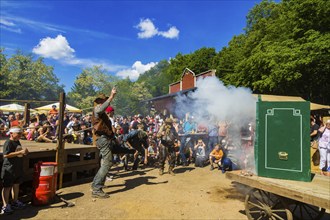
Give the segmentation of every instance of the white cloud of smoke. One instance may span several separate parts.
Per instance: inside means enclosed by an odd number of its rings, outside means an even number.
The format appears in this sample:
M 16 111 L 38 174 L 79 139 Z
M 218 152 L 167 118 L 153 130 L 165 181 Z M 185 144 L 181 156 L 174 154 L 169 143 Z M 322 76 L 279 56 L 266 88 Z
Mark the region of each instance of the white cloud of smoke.
M 176 112 L 179 116 L 189 111 L 194 116 L 196 120 L 203 120 L 205 115 L 210 116 L 211 120 L 220 121 L 225 121 L 237 124 L 244 124 L 255 120 L 256 108 L 256 99 L 251 94 L 253 93 L 248 88 L 240 87 L 237 88 L 232 86 L 226 87 L 217 77 L 205 77 L 207 78 L 197 80 L 197 89 L 192 93 L 190 93 L 186 96 L 180 96 L 176 98 L 177 103 Z
M 182 118 L 187 113 L 194 117 L 194 121 L 198 124 L 208 125 L 221 122 L 229 123 L 228 136 L 232 143 L 239 145 L 239 149 L 236 150 L 237 157 L 241 158 L 241 155 L 247 155 L 249 162 L 249 169 L 254 170 L 254 163 L 250 158 L 254 158 L 253 153 L 253 148 L 248 150 L 241 148 L 242 138 L 241 132 L 242 127 L 247 126 L 251 122 L 253 126 L 256 119 L 256 103 L 257 99 L 253 97 L 250 89 L 242 87 L 237 88 L 232 86 L 226 87 L 217 77 L 205 77 L 207 78 L 197 80 L 197 89 L 193 92 L 187 93 L 189 94 L 176 97 L 176 107 L 175 112 L 178 117 Z

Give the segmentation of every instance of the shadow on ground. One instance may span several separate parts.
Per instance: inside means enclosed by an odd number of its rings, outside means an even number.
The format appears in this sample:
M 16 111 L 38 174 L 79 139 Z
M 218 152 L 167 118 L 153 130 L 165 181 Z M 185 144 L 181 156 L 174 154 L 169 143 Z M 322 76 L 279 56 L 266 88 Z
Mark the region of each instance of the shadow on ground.
M 72 193 L 70 193 L 64 194 L 59 193 L 59 195 L 54 198 L 54 202 L 52 204 L 48 205 L 36 206 L 31 204 L 31 202 L 28 203 L 26 208 L 21 210 L 15 210 L 14 214 L 6 215 L 1 215 L 0 218 L 1 219 L 11 220 L 24 219 L 32 218 L 38 215 L 38 213 L 44 210 L 47 211 L 47 209 L 60 208 L 62 209 L 67 208 L 71 208 L 67 206 L 67 203 L 71 203 L 70 200 L 78 198 L 84 196 L 84 193 L 76 192 Z M 63 203 L 63 199 L 67 201 Z

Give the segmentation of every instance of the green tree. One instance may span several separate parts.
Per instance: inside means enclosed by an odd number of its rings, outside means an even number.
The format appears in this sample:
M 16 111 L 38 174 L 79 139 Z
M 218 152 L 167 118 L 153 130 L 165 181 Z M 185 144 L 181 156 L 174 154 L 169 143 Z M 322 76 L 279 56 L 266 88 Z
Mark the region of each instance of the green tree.
M 68 102 L 82 109 L 87 109 L 93 107 L 93 101 L 99 93 L 103 93 L 107 95 L 110 94 L 112 87 L 116 84 L 119 79 L 116 77 L 109 74 L 100 66 L 92 66 L 94 67 L 84 69 L 76 78 L 73 86 L 68 94 Z
M 168 93 L 168 86 L 171 82 L 172 83 L 171 79 L 167 77 L 166 72 L 166 71 L 170 64 L 167 60 L 163 60 L 159 62 L 154 67 L 144 73 L 140 75 L 137 81 L 138 83 L 143 82 L 144 82 L 146 87 L 153 97 L 159 96 Z
M 329 25 L 330 2 L 325 0 L 285 0 L 280 3 L 275 3 L 271 1 L 263 1 L 252 9 L 247 16 L 247 20 L 246 33 L 238 39 L 233 38 L 228 47 L 226 47 L 218 54 L 217 67 L 219 76 L 223 77 L 227 84 L 249 87 L 256 93 L 287 95 L 297 95 L 314 102 L 326 103 L 330 103 L 329 82 L 329 49 L 330 42 L 329 33 Z
M 53 68 L 44 64 L 42 57 L 34 60 L 31 54 L 26 55 L 19 51 L 18 51 L 11 57 L 7 59 L 5 54 L 3 50 L 1 50 L 0 53 L 1 60 L 0 81 L 1 88 L 0 93 L 0 97 L 5 99 L 24 100 L 58 100 L 59 93 L 65 91 L 63 90 L 64 86 L 62 85 L 58 85 L 59 81 L 55 74 L 53 72 Z

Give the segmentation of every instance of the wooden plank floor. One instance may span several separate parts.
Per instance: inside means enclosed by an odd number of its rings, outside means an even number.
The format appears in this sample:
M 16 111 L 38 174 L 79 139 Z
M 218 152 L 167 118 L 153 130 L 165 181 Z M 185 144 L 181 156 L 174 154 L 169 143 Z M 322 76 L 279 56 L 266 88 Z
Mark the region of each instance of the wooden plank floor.
M 21 140 L 20 141 L 23 148 L 27 147 L 30 152 L 35 152 L 51 150 L 56 150 L 56 143 L 42 143 L 33 141 Z M 94 147 L 91 145 L 85 145 L 79 144 L 65 143 L 65 149 L 72 149 L 83 148 L 87 148 Z M 0 140 L 0 151 L 2 154 L 3 150 L 3 145 L 5 141 L 6 140 Z
M 312 205 L 320 207 L 327 209 L 330 209 L 330 177 L 320 175 L 316 174 L 313 178 L 311 182 L 305 182 L 289 180 L 285 180 L 272 178 L 260 177 L 255 175 L 251 176 L 247 176 L 241 175 L 241 171 L 236 171 L 226 172 L 226 178 L 239 183 L 255 188 L 259 189 L 288 198 L 292 199 Z

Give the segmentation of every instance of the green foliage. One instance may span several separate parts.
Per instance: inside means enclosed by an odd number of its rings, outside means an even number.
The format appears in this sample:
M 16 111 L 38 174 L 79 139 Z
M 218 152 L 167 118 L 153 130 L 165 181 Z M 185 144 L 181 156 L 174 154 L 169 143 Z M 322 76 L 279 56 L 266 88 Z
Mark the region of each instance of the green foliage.
M 93 101 L 99 93 L 110 94 L 112 87 L 116 84 L 119 79 L 109 74 L 100 66 L 96 66 L 84 69 L 81 74 L 78 75 L 73 86 L 68 94 L 68 102 L 82 109 L 92 108 Z
M 248 87 L 257 93 L 288 95 L 297 95 L 313 102 L 326 103 L 330 102 L 329 78 L 330 72 L 329 54 L 330 44 L 329 31 L 330 15 L 330 2 L 325 0 L 286 0 L 280 3 L 275 3 L 271 1 L 264 1 L 254 7 L 249 13 L 247 17 L 247 21 L 246 32 L 243 36 L 235 37 L 230 42 L 228 47 L 223 48 L 218 55 L 217 67 L 218 75 L 228 84 Z
M 8 59 L 4 54 L 4 50 L 0 50 L 1 63 L 0 66 L 1 68 L 0 73 L 0 82 L 1 88 L 0 93 L 0 97 L 5 99 L 24 100 L 58 100 L 60 92 L 63 92 L 63 85 L 58 85 L 59 81 L 53 72 L 53 68 L 44 64 L 42 58 L 38 58 L 37 60 L 33 60 L 33 56 L 30 54 L 26 55 L 18 51 L 13 56 Z
M 144 73 L 140 75 L 137 81 L 139 83 L 144 82 L 146 87 L 153 97 L 159 96 L 168 93 L 168 85 L 173 82 L 173 78 L 168 77 L 168 74 L 166 74 L 168 68 L 170 64 L 167 60 L 163 60 L 159 62 L 154 67 Z

